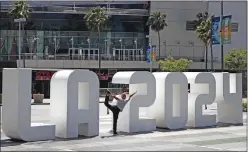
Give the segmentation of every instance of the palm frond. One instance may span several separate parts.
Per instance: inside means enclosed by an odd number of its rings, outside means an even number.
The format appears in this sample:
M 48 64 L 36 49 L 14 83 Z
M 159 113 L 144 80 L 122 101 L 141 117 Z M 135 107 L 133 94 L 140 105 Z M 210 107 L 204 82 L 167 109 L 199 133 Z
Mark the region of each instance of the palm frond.
M 157 32 L 163 30 L 164 28 L 165 26 L 166 28 L 167 24 L 165 20 L 167 16 L 167 14 L 163 14 L 160 12 L 155 12 L 151 14 L 147 22 L 147 25 L 151 27 L 151 29 Z
M 210 18 L 208 12 L 205 11 L 204 13 L 199 13 L 197 14 L 198 24 L 196 28 L 196 30 L 197 38 L 201 40 L 205 45 L 208 45 L 210 43 L 211 37 L 211 23 L 212 25 L 211 16 Z
M 101 31 L 105 29 L 107 25 L 107 22 L 108 18 L 106 14 L 105 8 L 99 7 L 95 7 L 91 9 L 84 17 L 85 22 L 88 29 L 92 31 Z
M 14 18 L 25 18 L 27 19 L 29 15 L 30 12 L 28 3 L 25 1 L 16 1 L 12 3 L 12 7 L 9 11 L 10 16 L 12 16 Z

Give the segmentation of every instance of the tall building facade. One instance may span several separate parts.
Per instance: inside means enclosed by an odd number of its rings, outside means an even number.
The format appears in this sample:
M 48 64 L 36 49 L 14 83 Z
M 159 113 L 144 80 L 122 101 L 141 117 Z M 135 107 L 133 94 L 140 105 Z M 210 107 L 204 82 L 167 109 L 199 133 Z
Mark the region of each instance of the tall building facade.
M 56 69 L 89 69 L 96 72 L 101 80 L 101 88 L 113 87 L 111 81 L 114 72 L 126 70 L 155 70 L 159 68 L 157 62 L 150 63 L 146 62 L 146 49 L 148 45 L 152 45 L 158 59 L 158 34 L 147 27 L 146 23 L 151 13 L 157 11 L 167 14 L 166 21 L 168 25 L 160 33 L 161 38 L 160 49 L 161 54 L 160 58 L 164 58 L 170 55 L 177 59 L 183 57 L 193 60 L 189 70 L 204 71 L 205 67 L 205 51 L 203 43 L 197 38 L 193 23 L 198 13 L 208 9 L 210 15 L 220 16 L 220 5 L 218 2 L 196 1 L 92 1 L 41 1 L 28 1 L 31 12 L 28 20 L 21 31 L 21 61 L 18 57 L 19 38 L 17 22 L 16 24 L 9 17 L 8 11 L 12 6 L 10 1 L 0 1 L 0 56 L 1 68 L 6 67 L 24 67 L 36 69 L 33 73 L 34 88 L 44 88 L 36 91 L 46 94 L 45 91 L 49 92 L 49 80 Z M 232 43 L 224 46 L 224 55 L 232 48 L 246 48 L 247 36 L 247 7 L 246 2 L 228 2 L 224 1 L 224 15 L 232 15 L 233 19 Z M 105 7 L 108 18 L 108 28 L 100 32 L 100 41 L 98 44 L 98 34 L 87 29 L 83 17 L 90 9 L 90 8 L 97 6 Z M 214 69 L 220 69 L 220 50 L 219 46 L 214 46 Z M 98 73 L 99 62 L 99 51 L 101 54 L 101 73 Z M 210 56 L 208 56 L 209 63 L 208 67 L 210 68 Z M 232 8 L 239 8 L 238 10 Z
M 240 49 L 239 48 L 247 49 L 247 18 L 248 20 L 247 11 L 247 1 L 223 1 L 223 15 L 232 15 L 232 25 L 231 42 L 232 43 L 223 45 L 224 54 L 226 54 L 226 53 L 234 48 Z M 221 6 L 219 2 L 215 1 L 209 3 L 209 12 L 214 15 L 216 16 L 220 16 L 221 12 Z M 214 54 L 215 58 L 216 56 L 219 62 L 221 61 L 221 57 L 220 46 L 218 45 L 214 46 L 213 45 Z
M 146 37 L 149 33 L 149 28 L 145 25 L 149 16 L 149 7 L 150 3 L 146 1 L 129 2 L 99 1 L 75 1 L 77 2 L 69 1 L 28 1 L 29 7 L 32 10 L 26 23 L 21 29 L 21 41 L 20 45 L 21 49 L 21 59 L 18 58 L 19 38 L 18 23 L 14 23 L 10 17 L 8 12 L 12 6 L 12 1 L 0 1 L 0 62 L 6 65 L 0 68 L 8 67 L 20 67 L 33 68 L 33 89 L 48 96 L 51 75 L 58 69 L 90 69 L 98 74 L 101 81 L 101 88 L 115 87 L 117 86 L 111 86 L 110 82 L 113 74 L 120 70 L 149 70 L 150 64 L 145 61 L 145 48 L 148 42 Z M 108 19 L 108 28 L 100 32 L 100 41 L 98 41 L 98 34 L 95 32 L 90 32 L 87 28 L 84 19 L 85 14 L 92 8 L 97 6 L 105 7 Z M 101 68 L 99 74 L 99 58 L 101 61 Z

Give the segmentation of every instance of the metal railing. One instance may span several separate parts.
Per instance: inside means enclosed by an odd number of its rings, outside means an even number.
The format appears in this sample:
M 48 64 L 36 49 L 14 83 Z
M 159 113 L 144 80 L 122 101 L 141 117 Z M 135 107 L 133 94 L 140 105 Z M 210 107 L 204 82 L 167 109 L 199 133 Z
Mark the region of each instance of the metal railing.
M 50 55 L 34 54 L 26 53 L 21 55 L 21 60 L 93 60 L 98 61 L 98 57 L 100 57 L 96 54 L 86 55 L 70 55 L 66 54 L 54 55 Z M 146 61 L 145 56 L 145 55 L 128 56 L 122 57 L 121 58 L 117 56 L 103 54 L 102 56 L 101 54 L 101 60 L 106 61 Z M 0 55 L 0 61 L 15 61 L 19 59 L 18 56 L 19 55 Z
M 192 60 L 194 62 L 205 62 L 205 58 L 203 57 L 189 56 L 172 56 L 173 58 L 177 60 L 181 58 L 186 58 L 184 59 Z M 159 60 L 163 60 L 167 58 L 167 56 L 162 56 L 159 58 L 160 57 L 156 57 L 157 62 Z M 213 57 L 213 62 L 217 62 L 218 61 L 218 57 Z M 206 58 L 209 60 L 207 61 L 211 61 L 211 57 Z
M 100 57 L 96 54 L 84 55 L 73 55 L 63 54 L 49 55 L 30 53 L 26 53 L 21 55 L 21 60 L 93 60 L 98 61 L 98 57 Z M 124 56 L 118 57 L 120 56 L 114 56 L 111 54 L 102 54 L 101 56 L 101 60 L 104 61 L 146 61 L 146 55 L 138 55 L 132 56 L 134 55 L 127 56 L 129 55 L 122 57 Z M 187 56 L 171 56 L 175 59 L 185 58 L 193 61 L 194 62 L 205 62 L 205 58 L 201 57 Z M 18 55 L 0 55 L 0 61 L 14 61 L 18 60 Z M 156 57 L 156 61 L 165 59 L 168 57 L 166 56 L 162 56 L 159 58 L 160 57 Z M 213 62 L 218 62 L 218 57 L 214 57 L 213 60 Z M 208 59 L 209 63 L 211 60 L 210 56 Z
M 122 88 L 101 88 L 100 91 L 100 97 L 104 97 L 106 93 L 106 91 L 107 89 L 113 93 L 118 94 L 120 94 L 122 92 Z

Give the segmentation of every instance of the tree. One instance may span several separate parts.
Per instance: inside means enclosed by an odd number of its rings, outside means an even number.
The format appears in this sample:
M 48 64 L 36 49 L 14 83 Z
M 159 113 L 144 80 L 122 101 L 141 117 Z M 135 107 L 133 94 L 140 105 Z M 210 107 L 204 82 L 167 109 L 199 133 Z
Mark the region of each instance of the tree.
M 30 12 L 28 4 L 26 1 L 16 1 L 12 3 L 12 7 L 9 12 L 9 13 L 14 19 L 19 18 L 24 18 L 28 19 L 29 14 Z
M 206 57 L 205 62 L 205 68 L 207 71 L 208 67 L 207 66 L 208 62 L 207 57 L 208 59 L 208 45 L 210 45 L 211 49 L 211 70 L 213 70 L 213 52 L 211 39 L 211 35 L 212 19 L 213 16 L 209 17 L 209 13 L 206 11 L 202 13 L 199 13 L 196 15 L 197 19 L 195 22 L 196 28 L 196 32 L 198 40 L 199 39 L 204 43 L 205 47 L 205 53 Z
M 106 9 L 101 7 L 93 7 L 84 17 L 84 19 L 86 23 L 87 28 L 91 31 L 96 32 L 94 31 L 98 32 L 98 45 L 99 47 L 100 39 L 100 32 L 106 28 L 108 19 L 106 12 Z M 101 64 L 101 52 L 99 48 L 99 72 L 100 74 Z
M 239 49 L 233 49 L 227 53 L 224 57 L 224 66 L 228 68 L 230 72 L 238 72 L 243 74 L 243 84 L 242 82 L 243 90 L 243 96 L 246 97 L 247 97 L 247 64 L 247 50 L 241 48 Z
M 187 70 L 192 62 L 193 61 L 183 58 L 181 58 L 177 60 L 170 56 L 166 59 L 162 60 L 159 61 L 160 66 L 162 70 L 162 71 L 171 72 L 183 72 Z
M 12 23 L 14 19 L 23 18 L 24 18 L 28 19 L 29 15 L 29 14 L 31 11 L 29 9 L 28 3 L 25 1 L 16 1 L 12 3 L 12 7 L 9 12 L 10 18 L 11 16 L 11 19 Z M 24 25 L 27 23 L 21 23 L 21 28 L 25 29 L 24 28 Z M 23 64 L 24 62 L 23 66 L 25 67 L 25 60 L 23 60 Z M 25 37 L 27 37 L 27 33 L 25 31 Z M 24 44 L 28 43 L 27 42 L 27 39 L 26 41 L 25 39 L 26 42 Z
M 241 48 L 242 49 L 233 49 L 227 53 L 224 57 L 224 63 L 227 68 L 231 71 L 240 72 L 246 69 L 247 67 L 247 50 L 245 50 Z
M 155 12 L 151 14 L 147 22 L 147 26 L 151 27 L 152 30 L 156 32 L 157 32 L 158 36 L 159 46 L 159 61 L 160 59 L 160 54 L 161 56 L 160 51 L 160 31 L 164 29 L 165 26 L 166 28 L 167 24 L 165 21 L 165 20 L 167 16 L 167 15 L 160 12 Z

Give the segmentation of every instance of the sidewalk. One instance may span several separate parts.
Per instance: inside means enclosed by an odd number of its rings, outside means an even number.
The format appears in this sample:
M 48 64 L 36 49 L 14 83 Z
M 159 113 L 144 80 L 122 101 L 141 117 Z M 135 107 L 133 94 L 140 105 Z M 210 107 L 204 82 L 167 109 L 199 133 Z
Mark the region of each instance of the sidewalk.
M 49 105 L 50 103 L 50 99 L 43 99 L 43 103 L 34 103 L 33 99 L 32 98 L 31 105 Z M 99 100 L 100 103 L 103 103 L 104 101 L 104 97 L 100 97 Z
M 34 101 L 32 98 L 31 105 L 50 105 L 50 99 L 43 99 L 43 103 L 34 103 Z M 104 101 L 104 97 L 100 97 L 99 100 L 100 103 L 103 103 Z M 3 105 L 1 104 L 0 104 L 1 107 Z

